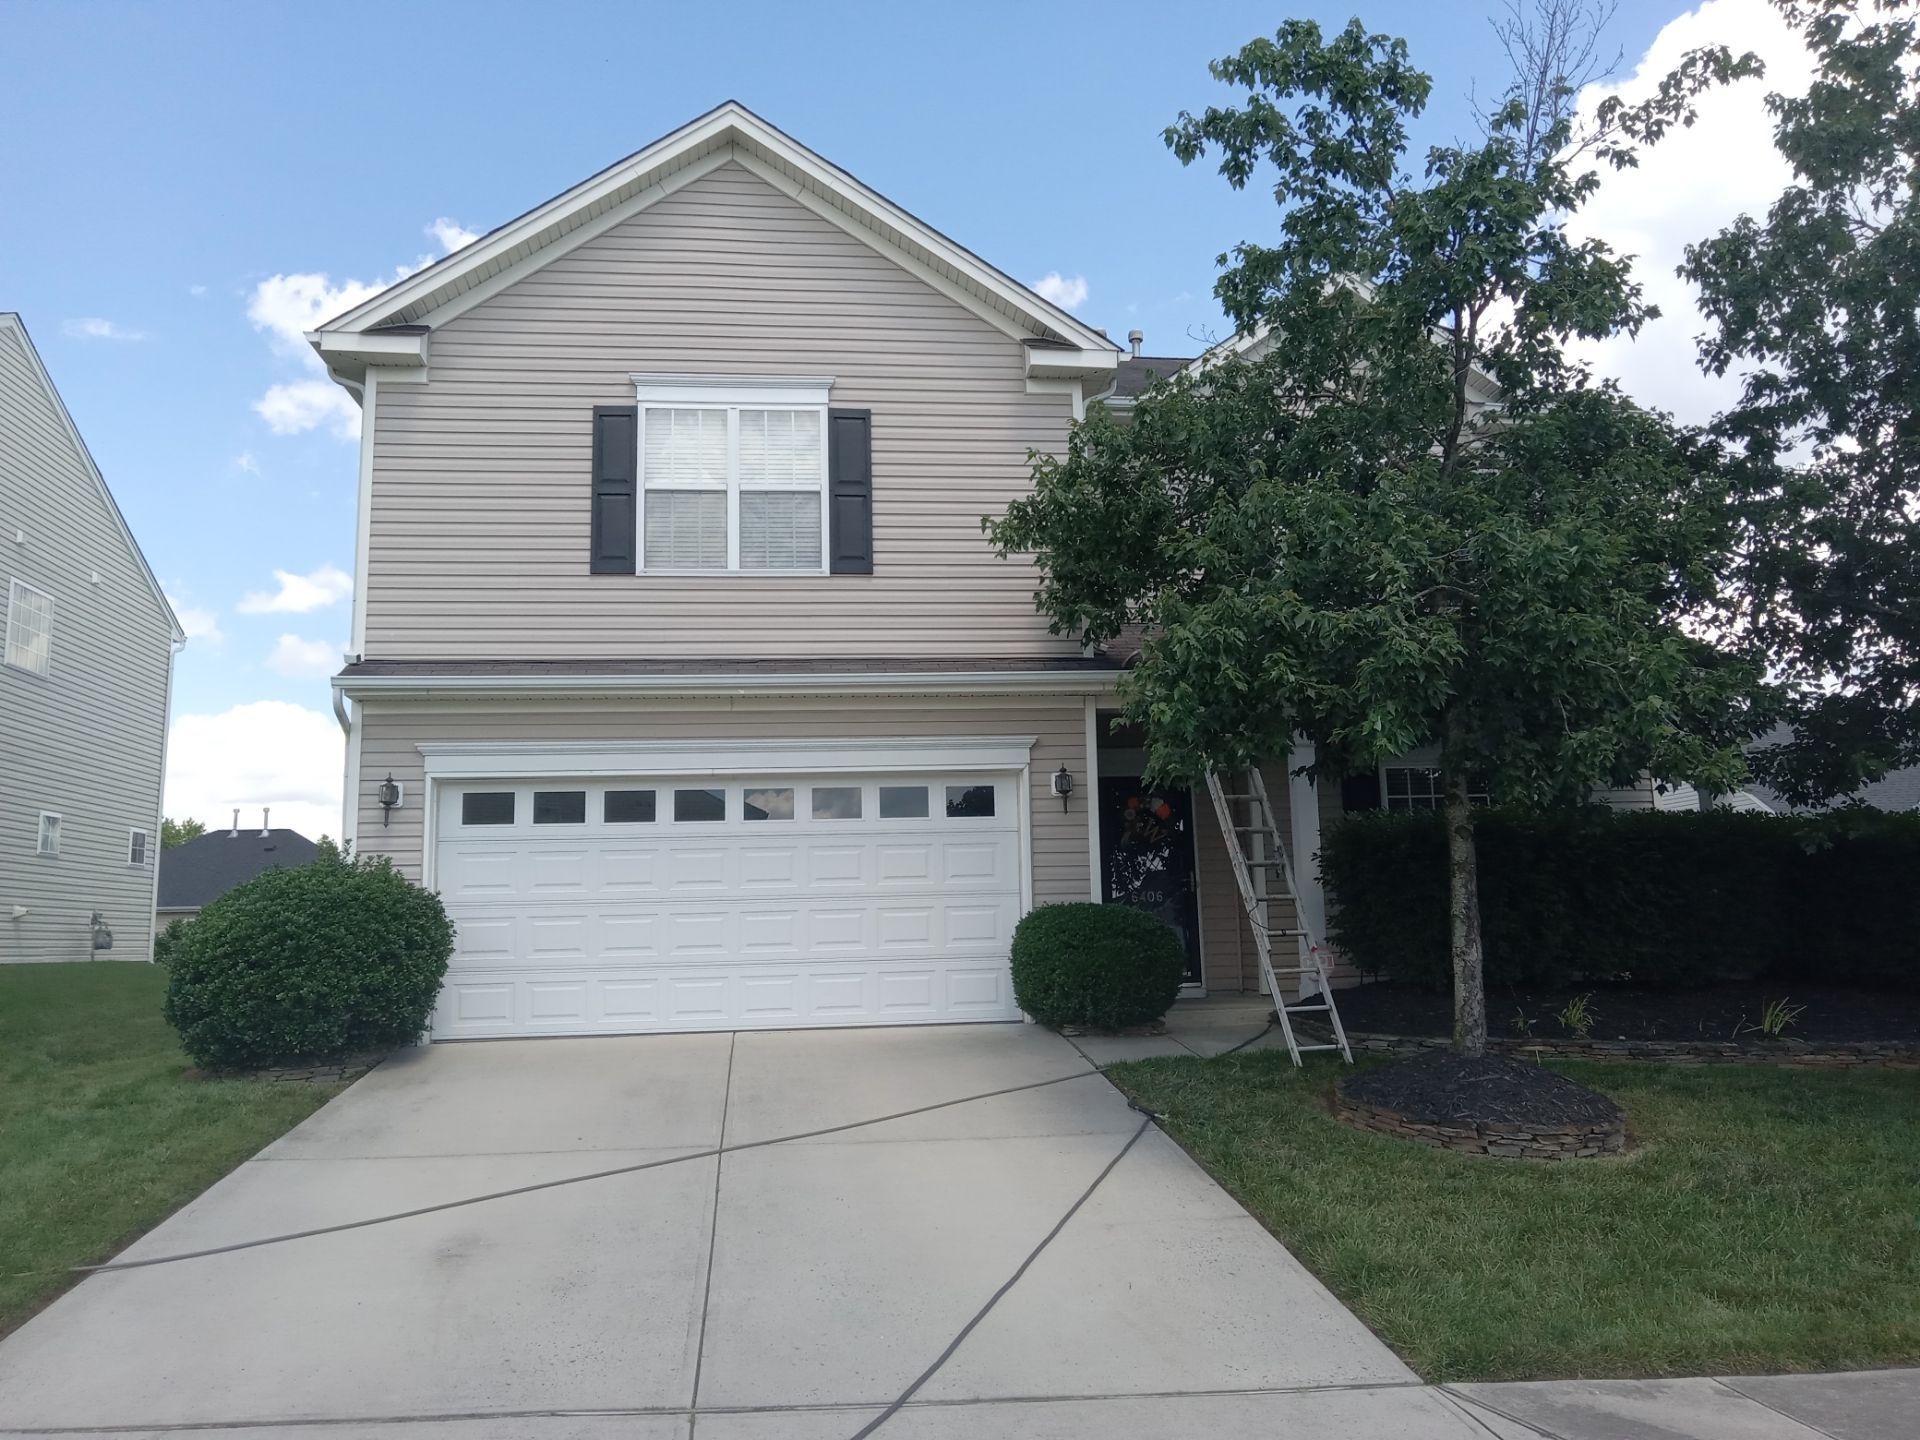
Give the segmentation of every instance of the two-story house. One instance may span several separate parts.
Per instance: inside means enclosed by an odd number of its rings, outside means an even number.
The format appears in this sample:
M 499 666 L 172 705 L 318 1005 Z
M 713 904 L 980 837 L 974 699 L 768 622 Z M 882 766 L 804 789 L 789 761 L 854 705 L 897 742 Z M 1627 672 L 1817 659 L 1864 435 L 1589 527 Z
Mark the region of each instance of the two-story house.
M 151 954 L 166 734 L 174 656 L 186 639 L 18 316 L 0 312 L 0 585 L 4 585 L 4 652 L 0 654 L 0 963 L 148 958 Z

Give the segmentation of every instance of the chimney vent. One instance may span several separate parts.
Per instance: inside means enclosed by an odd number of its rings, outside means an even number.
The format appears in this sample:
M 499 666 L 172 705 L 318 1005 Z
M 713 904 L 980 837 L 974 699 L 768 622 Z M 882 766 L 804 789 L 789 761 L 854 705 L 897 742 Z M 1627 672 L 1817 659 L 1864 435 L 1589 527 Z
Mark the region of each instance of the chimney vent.
M 1142 331 L 1136 328 L 1129 331 L 1128 338 L 1132 358 L 1139 359 L 1142 354 L 1144 336 Z
M 263 807 L 263 812 L 262 827 L 259 834 L 261 838 L 270 838 L 270 827 L 269 822 L 270 812 L 270 808 Z
M 238 807 L 234 807 L 233 816 L 230 834 L 230 838 L 239 838 L 239 817 L 240 811 Z

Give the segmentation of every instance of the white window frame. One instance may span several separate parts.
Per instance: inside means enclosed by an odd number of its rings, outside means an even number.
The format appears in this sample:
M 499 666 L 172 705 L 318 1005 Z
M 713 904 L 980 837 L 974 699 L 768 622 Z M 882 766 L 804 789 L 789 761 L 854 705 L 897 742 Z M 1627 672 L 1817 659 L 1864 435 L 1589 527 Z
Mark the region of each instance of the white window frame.
M 36 829 L 36 855 L 43 858 L 59 858 L 61 852 L 62 818 L 59 812 L 41 811 Z M 49 821 L 51 821 L 51 848 L 48 847 L 49 831 Z
M 50 674 L 52 641 L 55 613 L 55 598 L 51 593 L 17 577 L 10 579 L 8 594 L 8 605 L 4 633 L 0 638 L 0 659 L 8 667 L 29 674 L 45 677 Z M 21 664 L 13 659 L 13 638 L 16 622 L 20 615 L 21 597 L 29 595 L 45 602 L 46 616 L 47 663 L 43 669 Z
M 1407 760 L 1403 758 L 1390 763 L 1383 762 L 1379 768 L 1380 804 L 1382 811 L 1394 813 L 1409 813 L 1438 812 L 1444 808 L 1445 792 L 1438 763 Z M 1397 809 L 1392 802 L 1388 777 L 1394 771 L 1424 774 L 1431 774 L 1434 778 L 1435 789 L 1431 796 L 1423 795 L 1417 798 L 1423 803 L 1409 803 Z M 1469 801 L 1482 806 L 1490 802 L 1490 796 L 1484 786 L 1469 784 Z
M 637 411 L 635 499 L 635 573 L 682 576 L 740 575 L 782 577 L 827 575 L 830 567 L 829 444 L 828 411 L 832 377 L 729 377 L 633 374 Z M 726 561 L 725 568 L 649 567 L 646 562 L 646 426 L 648 409 L 718 410 L 726 413 Z M 802 568 L 742 568 L 740 564 L 740 410 L 814 411 L 819 415 L 820 461 L 818 486 L 752 485 L 751 490 L 789 490 L 820 495 L 819 566 Z
M 143 868 L 148 860 L 151 840 L 149 834 L 144 828 L 130 827 L 128 831 L 128 842 L 127 863 L 130 867 Z M 135 858 L 134 849 L 136 838 L 139 844 L 139 857 Z

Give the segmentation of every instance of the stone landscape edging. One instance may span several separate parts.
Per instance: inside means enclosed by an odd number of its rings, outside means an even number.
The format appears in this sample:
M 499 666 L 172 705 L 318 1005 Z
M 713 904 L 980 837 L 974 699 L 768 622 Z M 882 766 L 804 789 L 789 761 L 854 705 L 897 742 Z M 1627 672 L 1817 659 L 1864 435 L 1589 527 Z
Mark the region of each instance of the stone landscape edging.
M 1530 1039 L 1489 1037 L 1488 1051 L 1520 1058 L 1562 1058 L 1641 1061 L 1681 1065 L 1742 1064 L 1806 1068 L 1898 1067 L 1920 1069 L 1920 1047 L 1908 1042 L 1892 1041 L 1811 1043 L 1791 1040 L 1752 1043 L 1707 1041 Z M 1354 1051 L 1387 1055 L 1413 1055 L 1450 1047 L 1448 1038 L 1349 1031 L 1348 1038 Z
M 1337 1086 L 1334 1097 L 1334 1115 L 1349 1126 L 1462 1153 L 1501 1158 L 1552 1160 L 1580 1159 L 1619 1154 L 1625 1150 L 1625 1117 L 1568 1127 L 1558 1127 L 1492 1122 L 1470 1126 L 1451 1126 L 1413 1120 L 1400 1112 L 1349 1099 Z

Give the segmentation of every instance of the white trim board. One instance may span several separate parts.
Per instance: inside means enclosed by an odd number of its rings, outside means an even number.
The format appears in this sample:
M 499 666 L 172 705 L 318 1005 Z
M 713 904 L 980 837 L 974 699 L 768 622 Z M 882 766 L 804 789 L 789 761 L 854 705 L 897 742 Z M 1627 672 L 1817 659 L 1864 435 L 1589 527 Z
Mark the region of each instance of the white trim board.
M 624 676 L 335 676 L 332 683 L 336 693 L 356 699 L 366 696 L 417 696 L 492 698 L 509 695 L 608 696 L 638 695 L 722 699 L 747 696 L 942 695 L 960 694 L 1065 696 L 1113 694 L 1120 672 L 868 672 L 825 674 L 709 674 Z
M 319 327 L 313 338 L 356 333 L 398 322 L 437 324 L 472 292 L 545 265 L 583 229 L 607 223 L 610 214 L 628 215 L 684 183 L 682 171 L 707 169 L 731 161 L 782 177 L 781 189 L 806 193 L 815 209 L 835 209 L 870 244 L 942 276 L 965 305 L 1004 330 L 1013 327 L 1027 336 L 1061 339 L 1081 352 L 1088 367 L 1112 370 L 1120 348 L 1065 311 L 1004 274 L 735 102 L 729 101 Z
M 678 776 L 768 773 L 860 773 L 925 770 L 1028 771 L 1037 737 L 926 737 L 859 741 L 805 739 L 599 742 L 426 742 L 418 746 L 430 784 L 439 780 L 518 777 Z

